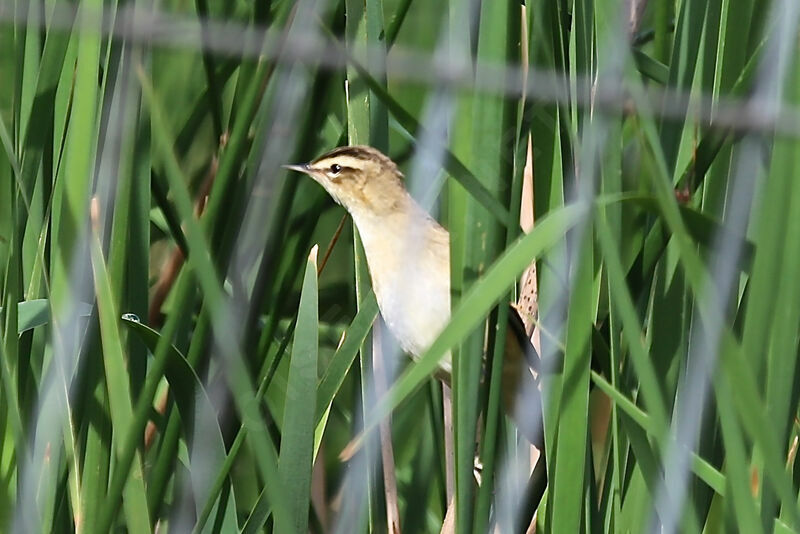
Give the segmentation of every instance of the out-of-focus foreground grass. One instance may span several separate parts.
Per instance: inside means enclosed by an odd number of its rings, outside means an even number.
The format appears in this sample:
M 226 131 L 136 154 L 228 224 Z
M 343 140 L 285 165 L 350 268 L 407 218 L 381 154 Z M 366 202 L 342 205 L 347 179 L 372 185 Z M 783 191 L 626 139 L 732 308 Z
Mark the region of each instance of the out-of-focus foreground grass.
M 795 532 L 800 529 L 796 363 L 800 322 L 800 62 L 796 0 L 535 0 L 466 0 L 46 1 L 2 0 L 0 12 L 0 530 L 6 532 L 386 532 L 390 523 L 404 532 L 438 532 L 453 491 L 457 532 L 524 531 L 535 511 L 537 532 Z M 413 193 L 434 210 L 451 234 L 453 317 L 446 343 L 455 355 L 452 445 L 445 442 L 441 388 L 415 364 L 395 358 L 391 451 L 373 429 L 362 450 L 344 462 L 338 454 L 375 416 L 371 325 L 377 313 L 363 254 L 348 220 L 329 257 L 326 253 L 344 212 L 314 182 L 280 169 L 345 143 L 375 145 L 401 164 Z M 542 497 L 531 498 L 529 448 L 500 409 L 498 373 L 508 302 L 518 299 L 518 277 L 535 260 L 538 297 L 535 338 L 541 356 L 548 485 Z M 455 486 L 447 490 L 445 458 L 454 453 Z M 535 221 L 523 239 L 519 215 Z M 396 353 L 383 334 L 380 353 Z

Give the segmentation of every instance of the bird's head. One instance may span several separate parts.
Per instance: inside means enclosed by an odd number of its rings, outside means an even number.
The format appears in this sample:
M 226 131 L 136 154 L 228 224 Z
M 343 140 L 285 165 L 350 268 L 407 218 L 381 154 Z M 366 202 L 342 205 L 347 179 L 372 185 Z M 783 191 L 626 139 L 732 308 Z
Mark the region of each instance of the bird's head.
M 283 166 L 286 168 L 307 174 L 324 187 L 334 200 L 343 206 L 354 216 L 362 215 L 383 216 L 404 208 L 408 195 L 403 184 L 403 176 L 393 161 L 376 149 L 365 146 L 346 146 L 337 148 L 306 164 Z

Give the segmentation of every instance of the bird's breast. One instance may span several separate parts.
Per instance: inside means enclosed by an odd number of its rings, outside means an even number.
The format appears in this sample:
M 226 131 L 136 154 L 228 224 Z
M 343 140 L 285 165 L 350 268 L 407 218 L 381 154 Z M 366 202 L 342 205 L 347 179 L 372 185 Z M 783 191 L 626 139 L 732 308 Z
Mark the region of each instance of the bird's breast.
M 357 224 L 364 246 L 373 286 L 380 311 L 390 331 L 404 350 L 414 357 L 420 356 L 432 343 L 449 320 L 450 303 L 449 242 L 448 233 L 430 219 L 425 218 L 417 224 L 398 224 L 395 231 L 385 225 L 375 227 L 369 224 Z M 449 358 L 441 362 L 442 370 L 449 374 L 451 366 Z

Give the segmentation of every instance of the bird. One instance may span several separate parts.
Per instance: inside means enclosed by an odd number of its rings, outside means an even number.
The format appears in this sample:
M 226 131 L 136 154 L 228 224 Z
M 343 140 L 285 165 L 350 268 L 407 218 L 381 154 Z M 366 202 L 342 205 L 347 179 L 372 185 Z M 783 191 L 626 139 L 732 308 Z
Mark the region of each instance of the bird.
M 395 162 L 378 150 L 368 146 L 342 146 L 334 149 L 308 163 L 283 166 L 288 169 L 306 174 L 323 187 L 332 198 L 350 213 L 362 241 L 372 284 L 380 312 L 389 330 L 403 350 L 415 359 L 420 357 L 444 328 L 450 317 L 450 258 L 449 233 L 408 193 L 403 176 Z M 502 384 L 504 404 L 508 413 L 514 417 L 514 406 L 521 384 L 527 384 L 528 400 L 532 390 L 536 389 L 529 368 L 523 365 L 526 354 L 535 354 L 512 306 L 511 335 L 507 335 Z M 517 421 L 521 431 L 534 444 L 541 444 L 541 415 L 535 423 Z M 449 353 L 440 362 L 437 377 L 449 384 L 452 371 L 451 357 Z

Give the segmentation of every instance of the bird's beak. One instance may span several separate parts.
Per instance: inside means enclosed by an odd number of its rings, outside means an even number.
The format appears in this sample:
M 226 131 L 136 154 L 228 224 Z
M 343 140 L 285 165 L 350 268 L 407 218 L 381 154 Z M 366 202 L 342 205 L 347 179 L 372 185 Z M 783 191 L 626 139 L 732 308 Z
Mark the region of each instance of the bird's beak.
M 282 165 L 283 168 L 304 173 L 308 173 L 309 171 L 309 165 L 307 164 L 289 164 L 285 165 Z

